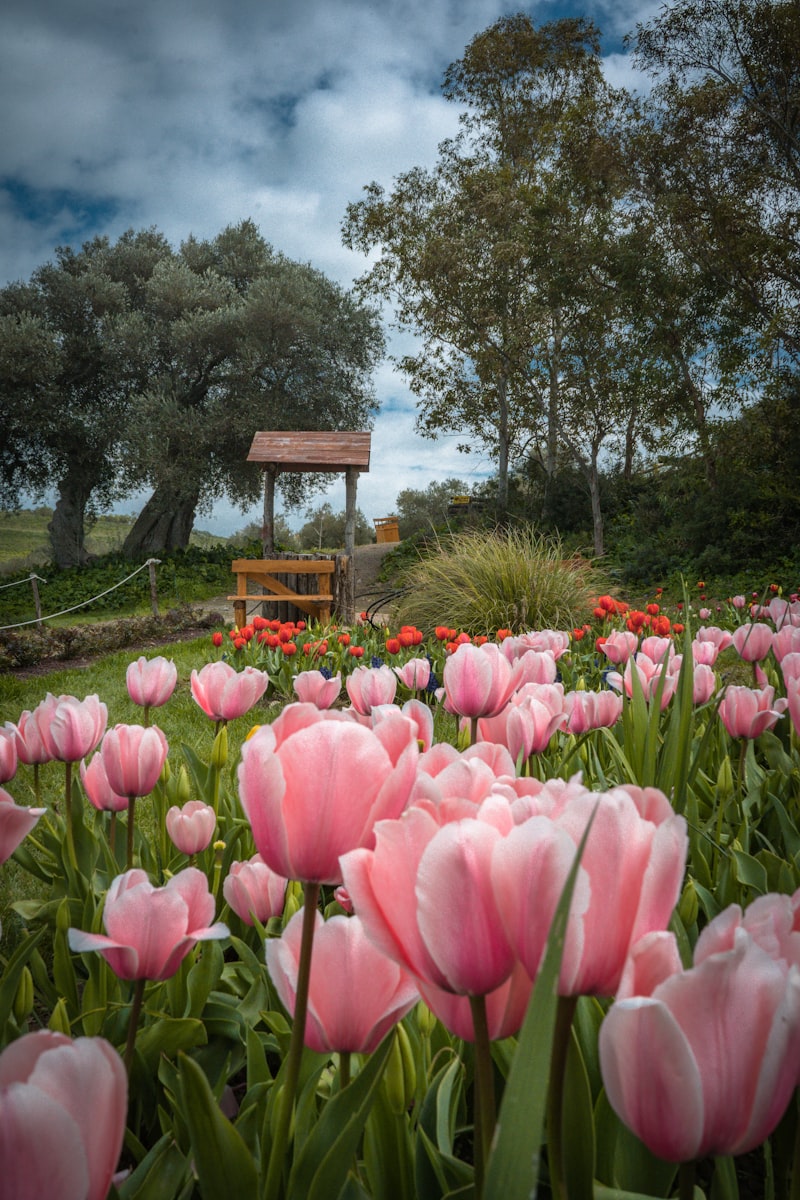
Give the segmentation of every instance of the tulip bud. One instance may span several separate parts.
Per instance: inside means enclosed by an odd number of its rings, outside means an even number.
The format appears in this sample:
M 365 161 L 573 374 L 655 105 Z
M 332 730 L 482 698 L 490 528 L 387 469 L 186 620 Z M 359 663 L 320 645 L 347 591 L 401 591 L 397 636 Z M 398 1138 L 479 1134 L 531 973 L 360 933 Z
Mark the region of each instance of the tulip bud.
M 303 902 L 302 886 L 296 881 L 291 881 L 288 885 L 286 891 L 286 895 L 282 919 L 282 926 L 285 928 L 292 916 L 301 909 Z
M 678 905 L 678 915 L 685 929 L 691 928 L 697 920 L 699 908 L 699 901 L 694 881 L 689 877 L 684 887 Z
M 18 1025 L 22 1025 L 33 1010 L 34 1004 L 34 988 L 32 975 L 27 965 L 23 967 L 13 1005 L 13 1011 L 15 1019 Z
M 420 1033 L 423 1038 L 430 1038 L 436 1026 L 437 1018 L 433 1012 L 421 1000 L 416 1007 L 416 1016 L 418 1028 Z
M 228 741 L 227 726 L 223 725 L 220 729 L 215 738 L 211 758 L 211 764 L 218 770 L 225 766 L 228 758 Z
M 730 796 L 733 792 L 734 785 L 732 768 L 730 758 L 727 754 L 723 759 L 718 772 L 717 783 L 717 793 L 720 799 L 724 799 Z
M 58 1001 L 54 1008 L 48 1023 L 48 1028 L 53 1031 L 71 1037 L 71 1030 L 67 1007 L 65 998 L 61 997 Z
M 384 1074 L 384 1084 L 390 1109 L 395 1115 L 400 1116 L 408 1110 L 413 1101 L 416 1088 L 416 1068 L 411 1044 L 406 1030 L 401 1023 L 395 1026 L 394 1035 Z

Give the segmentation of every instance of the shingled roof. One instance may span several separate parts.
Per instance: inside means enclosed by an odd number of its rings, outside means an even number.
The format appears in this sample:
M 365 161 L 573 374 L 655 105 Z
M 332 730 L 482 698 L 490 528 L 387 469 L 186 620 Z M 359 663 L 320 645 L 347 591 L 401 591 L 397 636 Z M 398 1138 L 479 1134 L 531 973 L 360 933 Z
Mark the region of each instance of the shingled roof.
M 337 472 L 353 468 L 365 472 L 369 472 L 371 436 L 369 432 L 270 431 L 255 433 L 246 461 L 270 465 L 288 472 Z

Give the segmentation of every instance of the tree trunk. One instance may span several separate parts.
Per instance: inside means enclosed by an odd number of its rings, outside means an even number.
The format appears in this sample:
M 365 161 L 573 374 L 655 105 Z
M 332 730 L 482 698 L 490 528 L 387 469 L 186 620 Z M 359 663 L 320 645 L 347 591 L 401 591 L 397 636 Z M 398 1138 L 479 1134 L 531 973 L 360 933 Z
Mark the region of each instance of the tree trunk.
M 198 492 L 179 493 L 169 485 L 158 485 L 143 508 L 123 545 L 122 554 L 133 560 L 146 556 L 186 548 L 193 527 L 195 513 L 199 497 Z
M 91 472 L 69 470 L 59 486 L 59 495 L 48 529 L 54 559 L 59 568 L 81 565 L 87 561 L 88 555 L 85 546 L 85 509 L 92 491 Z
M 497 391 L 498 395 L 498 481 L 497 504 L 497 519 L 500 524 L 504 524 L 508 516 L 509 490 L 508 472 L 509 468 L 509 421 L 508 416 L 507 381 L 505 377 L 501 377 L 498 381 Z
M 600 558 L 604 556 L 604 530 L 601 506 L 599 474 L 596 457 L 593 456 L 588 472 L 593 524 L 593 549 L 595 557 Z

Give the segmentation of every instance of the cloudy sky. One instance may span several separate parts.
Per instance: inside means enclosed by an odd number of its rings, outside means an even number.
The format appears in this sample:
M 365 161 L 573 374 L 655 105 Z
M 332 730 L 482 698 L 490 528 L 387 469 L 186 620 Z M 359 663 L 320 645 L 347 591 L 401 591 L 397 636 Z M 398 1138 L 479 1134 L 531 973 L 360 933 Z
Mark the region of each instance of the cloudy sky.
M 211 238 L 227 225 L 251 217 L 275 249 L 314 266 L 347 287 L 365 270 L 365 261 L 342 246 L 340 230 L 346 208 L 372 179 L 389 189 L 395 176 L 415 165 L 433 165 L 438 144 L 457 130 L 458 109 L 441 97 L 440 84 L 447 65 L 461 56 L 471 38 L 506 13 L 526 10 L 537 24 L 570 14 L 591 17 L 602 31 L 606 72 L 613 84 L 637 85 L 622 45 L 623 36 L 660 6 L 650 0 L 415 0 L 5 0 L 0 18 L 0 283 L 25 278 L 60 245 L 75 245 L 99 233 L 115 239 L 127 229 L 157 226 L 176 246 L 189 234 Z M 371 472 L 359 480 L 358 503 L 369 520 L 392 512 L 397 492 L 451 476 L 477 482 L 491 470 L 484 457 L 458 454 L 455 436 L 432 442 L 414 435 L 414 402 L 403 378 L 386 361 L 375 378 L 381 409 L 373 431 Z M 221 503 L 199 525 L 227 535 L 251 517 Z M 344 507 L 344 486 L 337 479 L 324 496 L 337 509 Z M 119 511 L 135 511 L 130 499 Z

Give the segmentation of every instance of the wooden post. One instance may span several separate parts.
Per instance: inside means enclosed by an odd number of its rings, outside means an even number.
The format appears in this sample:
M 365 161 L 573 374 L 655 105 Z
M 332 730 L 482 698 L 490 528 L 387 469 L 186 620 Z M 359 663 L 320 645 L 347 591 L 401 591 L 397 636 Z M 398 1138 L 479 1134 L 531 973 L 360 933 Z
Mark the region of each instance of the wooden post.
M 37 626 L 42 626 L 42 621 L 41 604 L 38 586 L 39 577 L 32 573 L 29 578 L 31 583 L 35 609 Z M 41 582 L 47 582 L 43 580 Z
M 344 551 L 349 560 L 350 564 L 354 563 L 357 482 L 359 472 L 354 467 L 347 467 L 346 472 L 345 540 Z M 352 624 L 355 618 L 355 569 L 349 569 L 345 581 L 346 610 L 342 615 L 345 623 Z
M 270 463 L 265 466 L 264 479 L 264 495 L 262 537 L 262 553 L 264 558 L 272 558 L 275 552 L 274 539 L 274 509 L 275 483 L 278 472 L 275 464 Z
M 150 559 L 148 562 L 150 589 L 151 605 L 153 616 L 158 618 L 159 614 L 155 568 L 160 562 L 160 560 Z

